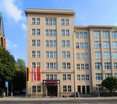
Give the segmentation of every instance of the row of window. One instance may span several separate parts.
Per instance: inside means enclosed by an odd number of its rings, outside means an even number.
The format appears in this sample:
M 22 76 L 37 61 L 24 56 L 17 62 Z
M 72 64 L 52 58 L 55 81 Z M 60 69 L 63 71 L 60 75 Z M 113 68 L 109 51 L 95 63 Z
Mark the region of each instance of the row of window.
M 101 46 L 101 43 L 99 41 L 95 41 L 94 44 L 94 48 L 97 48 L 95 49 L 99 48 L 98 49 L 101 48 L 102 45 L 102 48 L 110 48 L 110 43 L 106 41 L 103 42 Z M 117 42 L 112 42 L 111 44 L 111 48 L 117 48 Z
M 72 88 L 71 85 L 64 85 L 63 88 L 63 92 L 72 92 Z
M 98 81 L 98 80 L 102 80 L 108 77 L 111 77 L 112 76 L 112 73 L 105 73 L 104 76 L 103 75 L 102 73 L 96 73 L 96 79 Z M 117 77 L 117 73 L 114 73 L 114 76 Z M 104 77 L 104 78 L 103 78 Z
M 57 52 L 55 51 L 47 51 L 46 54 L 47 58 L 56 58 L 57 56 Z
M 63 80 L 71 80 L 71 74 L 63 74 Z
M 76 48 L 81 48 L 86 49 L 84 48 L 89 48 L 88 43 L 86 42 L 79 42 L 81 43 L 77 42 L 76 44 Z
M 83 75 L 78 74 L 77 76 L 77 80 L 89 80 L 89 75 L 81 74 Z
M 48 62 L 50 63 L 46 63 L 46 68 L 49 69 L 57 69 L 57 63 L 53 62 Z
M 57 33 L 56 29 L 46 29 L 46 36 L 56 36 L 57 34 Z M 40 35 L 40 29 L 38 28 L 33 28 L 32 31 L 32 35 L 35 36 L 36 36 Z M 62 29 L 61 32 L 62 36 L 70 36 L 70 32 L 69 29 Z
M 89 94 L 90 92 L 90 86 L 89 85 L 85 86 L 85 85 L 82 86 L 78 85 L 77 88 L 77 92 L 79 92 L 79 94 L 87 94 L 85 93 Z M 41 91 L 41 86 L 39 86 L 33 85 L 32 88 L 32 92 L 34 93 L 38 92 L 39 94 Z M 71 92 L 72 90 L 72 89 L 71 85 L 63 85 L 63 92 Z
M 117 69 L 117 63 L 113 63 L 113 64 L 110 62 L 104 62 L 104 69 L 113 69 L 111 68 Z M 101 62 L 96 62 L 95 65 L 95 69 L 101 70 L 102 68 L 103 67 Z
M 62 63 L 62 68 L 65 69 L 71 69 L 71 65 L 68 61 L 67 63 L 65 62 Z
M 76 34 L 76 38 L 81 39 L 88 39 L 88 32 L 77 32 Z
M 46 80 L 57 80 L 57 75 L 55 74 L 46 74 Z
M 80 70 L 89 69 L 89 64 L 77 64 L 76 67 L 79 71 Z
M 102 35 L 103 39 L 109 40 L 110 36 L 109 38 L 110 35 L 110 32 L 106 31 L 102 32 L 102 33 L 101 35 L 101 32 L 97 31 L 93 33 L 95 41 L 96 40 L 100 40 L 101 36 Z M 112 32 L 112 39 L 117 39 L 117 32 Z
M 57 23 L 57 19 L 54 17 L 47 17 L 45 18 L 46 24 L 47 25 L 56 25 Z M 67 18 L 62 18 L 61 21 L 61 25 L 65 25 L 66 26 L 70 24 L 70 20 Z M 34 18 L 33 16 L 32 21 L 32 25 L 40 25 L 40 18 L 36 17 L 38 18 Z
M 33 49 L 32 54 L 32 58 L 40 58 L 41 54 L 40 56 L 40 51 L 34 51 Z

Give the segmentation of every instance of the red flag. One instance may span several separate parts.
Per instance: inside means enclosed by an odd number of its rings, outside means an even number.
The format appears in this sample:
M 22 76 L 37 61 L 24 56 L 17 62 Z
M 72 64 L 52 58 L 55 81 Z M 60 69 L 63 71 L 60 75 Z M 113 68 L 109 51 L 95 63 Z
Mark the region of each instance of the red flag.
M 40 81 L 41 78 L 40 73 L 40 67 L 37 67 L 37 81 Z

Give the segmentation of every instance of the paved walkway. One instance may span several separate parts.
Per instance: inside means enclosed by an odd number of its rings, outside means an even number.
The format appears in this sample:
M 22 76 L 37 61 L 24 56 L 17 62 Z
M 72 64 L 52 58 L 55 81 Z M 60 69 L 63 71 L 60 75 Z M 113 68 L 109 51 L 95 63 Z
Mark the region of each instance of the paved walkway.
M 61 101 L 68 100 L 75 100 L 73 99 L 80 100 L 117 100 L 117 97 L 83 97 L 77 98 L 79 97 L 75 98 L 72 97 L 68 98 L 70 97 L 62 98 L 58 97 L 54 98 L 50 97 L 39 98 L 35 97 L 28 97 L 30 98 L 26 97 L 2 97 L 4 98 L 0 98 L 0 101 L 56 101 L 57 99 L 57 101 L 61 100 L 59 101 L 63 100 Z

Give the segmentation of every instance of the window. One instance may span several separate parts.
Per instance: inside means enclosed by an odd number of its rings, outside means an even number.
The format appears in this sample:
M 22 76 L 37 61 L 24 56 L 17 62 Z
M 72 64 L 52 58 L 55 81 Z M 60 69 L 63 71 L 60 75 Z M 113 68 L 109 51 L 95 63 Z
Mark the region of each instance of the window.
M 71 74 L 67 74 L 67 79 L 70 80 L 71 80 Z
M 67 92 L 67 86 L 65 84 L 63 87 L 63 92 Z
M 101 48 L 101 43 L 99 41 L 95 41 L 94 44 L 94 48 L 98 49 Z
M 117 50 L 117 42 L 112 42 L 112 48 L 116 48 Z
M 49 69 L 57 69 L 57 63 L 53 62 L 49 62 L 51 63 L 46 63 L 46 68 Z
M 32 25 L 39 25 L 40 23 L 40 18 L 32 18 Z
M 104 68 L 107 69 L 111 69 L 111 62 L 105 62 L 104 64 Z
M 46 47 L 48 47 L 55 48 L 57 44 L 56 40 L 46 40 Z
M 40 35 L 40 29 L 32 29 L 32 34 L 33 36 Z
M 105 78 L 110 77 L 113 75 L 110 73 L 105 73 Z
M 103 39 L 109 40 L 109 33 L 110 32 L 107 31 L 103 32 L 102 37 L 103 35 Z
M 37 58 L 40 58 L 40 51 L 37 51 Z
M 86 80 L 89 80 L 89 75 L 86 75 Z
M 57 52 L 55 51 L 47 51 L 46 54 L 47 58 L 56 58 L 57 56 Z
M 41 86 L 37 86 L 37 92 L 41 92 Z
M 103 48 L 109 48 L 109 42 L 105 41 L 104 43 L 103 41 Z
M 77 64 L 77 69 L 80 69 L 80 64 Z
M 102 80 L 102 73 L 96 73 L 96 80 Z
M 117 59 L 117 52 L 112 52 L 112 54 L 111 54 L 113 59 Z
M 36 46 L 36 40 L 32 40 L 32 46 Z
M 108 51 L 104 51 L 103 55 L 104 57 L 104 59 L 110 59 L 110 52 Z
M 67 78 L 66 74 L 63 74 L 63 80 L 66 80 Z
M 117 39 L 117 32 L 112 32 L 112 37 L 113 39 Z
M 46 17 L 46 25 L 56 25 L 56 18 L 54 17 Z
M 100 51 L 96 51 L 95 54 L 96 59 L 100 59 L 101 57 L 101 52 Z
M 80 75 L 78 73 L 77 78 L 77 80 L 80 80 Z
M 62 18 L 61 21 L 61 25 L 67 25 L 65 26 L 69 25 L 70 22 L 69 19 L 65 18 Z
M 46 29 L 46 36 L 56 36 L 57 34 L 57 33 L 56 29 Z
M 32 68 L 36 68 L 36 63 L 34 62 L 32 62 Z
M 113 63 L 113 68 L 116 69 L 117 69 L 117 62 Z
M 85 69 L 85 64 L 81 64 L 81 69 Z
M 62 68 L 65 69 L 70 69 L 71 68 L 71 64 L 69 63 L 67 63 L 63 62 L 62 64 Z
M 85 64 L 85 69 L 89 69 L 89 64 Z
M 102 63 L 100 62 L 96 62 L 95 65 L 95 69 L 101 70 L 102 68 Z
M 36 93 L 36 86 L 32 86 L 32 92 L 35 93 Z
M 62 29 L 61 32 L 62 32 L 62 36 L 70 36 L 70 32 L 69 29 Z
M 37 47 L 41 46 L 40 45 L 40 40 L 37 40 Z
M 70 47 L 70 40 L 62 40 L 62 47 L 66 48 Z
M 71 85 L 68 85 L 68 92 L 71 92 Z
M 85 31 L 81 32 L 76 32 L 76 38 L 81 39 L 88 39 L 88 32 L 83 32 Z
M 32 58 L 35 58 L 36 57 L 36 53 L 33 49 L 32 54 Z
M 76 46 L 76 48 L 85 48 L 83 49 L 88 48 L 88 43 L 87 42 L 79 43 L 77 41 Z
M 66 59 L 70 58 L 70 51 L 62 51 L 62 56 L 65 60 Z
M 85 75 L 81 75 L 81 80 L 85 80 Z
M 63 74 L 63 80 L 71 80 L 71 74 Z
M 94 40 L 100 40 L 100 32 L 99 31 L 95 31 L 94 34 Z
M 57 75 L 55 74 L 46 74 L 46 80 L 57 80 Z

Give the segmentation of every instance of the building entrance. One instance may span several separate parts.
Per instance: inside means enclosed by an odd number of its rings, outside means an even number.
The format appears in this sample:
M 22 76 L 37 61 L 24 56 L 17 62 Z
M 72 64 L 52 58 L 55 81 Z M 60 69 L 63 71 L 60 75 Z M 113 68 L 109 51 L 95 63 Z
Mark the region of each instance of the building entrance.
M 46 96 L 59 96 L 60 80 L 43 80 L 43 89 L 44 87 L 43 91 L 43 95 Z
M 48 85 L 47 88 L 47 96 L 57 96 L 57 94 L 58 90 L 56 89 L 58 89 L 56 85 Z

